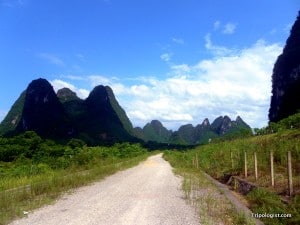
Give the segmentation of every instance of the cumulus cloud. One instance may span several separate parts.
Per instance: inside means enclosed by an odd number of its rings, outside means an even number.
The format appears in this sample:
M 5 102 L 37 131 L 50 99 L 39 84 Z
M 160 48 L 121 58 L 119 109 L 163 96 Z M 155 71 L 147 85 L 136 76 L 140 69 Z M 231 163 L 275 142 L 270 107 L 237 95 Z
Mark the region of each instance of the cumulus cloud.
M 54 80 L 50 82 L 53 87 L 56 93 L 59 89 L 66 88 L 68 88 L 73 91 L 76 92 L 78 97 L 84 99 L 88 97 L 89 93 L 89 91 L 85 89 L 75 87 L 74 85 L 65 81 L 57 79 Z
M 60 77 L 66 78 L 70 80 L 75 80 L 82 81 L 86 80 L 86 77 L 81 76 L 67 75 L 63 75 Z
M 159 119 L 167 128 L 175 130 L 180 125 L 191 123 L 195 125 L 201 123 L 206 117 L 211 121 L 221 115 L 227 115 L 234 119 L 239 115 L 248 123 L 253 127 L 261 127 L 266 125 L 271 92 L 271 76 L 274 63 L 277 57 L 282 52 L 282 47 L 278 44 L 269 44 L 262 40 L 259 40 L 251 46 L 241 49 L 231 49 L 221 46 L 215 46 L 208 35 L 207 37 L 206 49 L 212 52 L 213 57 L 209 59 L 203 59 L 194 64 L 169 64 L 170 69 L 167 77 L 163 78 L 153 77 L 138 77 L 130 83 L 126 82 L 126 78 L 121 79 L 114 77 L 95 75 L 86 76 L 86 82 L 90 83 L 91 88 L 99 84 L 111 86 L 120 104 L 125 110 L 130 119 L 135 126 L 143 126 L 152 119 Z M 66 86 L 78 93 L 79 89 L 69 83 L 65 83 L 60 80 L 54 80 L 52 83 L 56 88 Z
M 125 93 L 128 91 L 126 87 L 121 83 L 119 78 L 115 77 L 111 77 L 100 75 L 91 75 L 87 77 L 89 78 L 88 79 L 91 84 L 91 86 L 92 88 L 99 85 L 110 86 L 113 90 L 115 94 L 120 95 Z
M 268 44 L 259 39 L 253 46 L 239 50 L 233 50 L 225 55 L 221 56 L 218 55 L 212 59 L 202 60 L 193 65 L 172 65 L 170 69 L 171 78 L 163 79 L 158 79 L 152 78 L 148 80 L 144 80 L 143 84 L 132 87 L 134 91 L 126 93 L 133 97 L 128 101 L 123 101 L 122 103 L 133 122 L 137 121 L 141 124 L 153 119 L 159 119 L 163 122 L 168 123 L 170 128 L 174 128 L 179 124 L 190 123 L 197 124 L 207 117 L 211 120 L 221 115 L 228 115 L 234 119 L 238 114 L 253 127 L 261 127 L 266 125 L 271 91 L 271 77 L 273 65 L 282 48 L 279 44 Z

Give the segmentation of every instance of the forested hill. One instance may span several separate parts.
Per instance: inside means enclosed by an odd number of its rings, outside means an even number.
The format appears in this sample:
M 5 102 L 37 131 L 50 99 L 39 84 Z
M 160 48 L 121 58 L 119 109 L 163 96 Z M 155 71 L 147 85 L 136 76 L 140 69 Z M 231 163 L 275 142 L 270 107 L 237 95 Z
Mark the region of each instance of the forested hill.
M 78 138 L 83 140 L 90 144 L 108 143 L 112 143 L 120 141 L 126 141 L 135 142 L 139 140 L 132 135 L 133 131 L 132 125 L 125 112 L 118 103 L 115 98 L 113 92 L 110 87 L 99 85 L 93 89 L 87 99 L 83 100 L 77 97 L 75 93 L 68 89 L 59 90 L 57 95 L 48 80 L 42 79 L 38 79 L 31 82 L 14 104 L 0 126 L 0 134 L 5 135 L 13 135 L 29 131 L 34 131 L 42 137 L 54 139 L 65 140 L 72 138 Z
M 245 122 L 244 122 L 240 116 L 237 116 L 236 120 L 232 120 L 227 116 L 220 116 L 214 120 L 211 125 L 208 119 L 204 119 L 202 123 L 195 126 L 195 127 L 191 124 L 181 125 L 177 131 L 167 130 L 159 120 L 154 120 L 146 124 L 143 128 L 137 127 L 135 129 L 136 136 L 146 141 L 151 141 L 161 143 L 166 143 L 184 145 L 190 145 L 203 144 L 207 143 L 211 140 L 217 138 L 224 138 L 232 136 L 242 136 L 252 134 L 250 126 Z

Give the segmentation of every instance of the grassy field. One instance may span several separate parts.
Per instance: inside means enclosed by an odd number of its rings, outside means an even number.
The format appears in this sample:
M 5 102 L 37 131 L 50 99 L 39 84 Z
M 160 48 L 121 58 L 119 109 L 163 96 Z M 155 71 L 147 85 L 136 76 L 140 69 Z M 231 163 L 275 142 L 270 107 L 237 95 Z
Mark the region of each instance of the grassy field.
M 292 218 L 265 218 L 261 220 L 266 224 L 300 224 L 300 168 L 300 130 L 286 130 L 273 134 L 257 136 L 246 138 L 207 144 L 188 151 L 171 151 L 166 154 L 167 159 L 171 159 L 172 165 L 181 170 L 187 169 L 191 169 L 193 158 L 198 158 L 199 168 L 216 179 L 223 180 L 231 175 L 235 175 L 254 183 L 260 187 L 251 192 L 246 196 L 249 206 L 254 213 L 291 214 Z M 287 197 L 287 151 L 291 151 L 292 156 L 293 186 L 294 189 L 293 196 Z M 270 168 L 270 151 L 273 151 L 274 159 L 275 186 L 271 187 Z M 258 180 L 255 180 L 254 171 L 254 151 L 257 155 L 258 173 Z M 245 179 L 244 170 L 244 152 L 247 152 L 248 170 L 248 177 Z M 280 199 L 286 199 L 285 203 Z
M 78 147 L 73 149 L 65 146 L 65 151 L 63 155 L 58 157 L 50 157 L 49 155 L 41 157 L 37 161 L 34 157 L 28 158 L 23 155 L 10 162 L 0 162 L 0 224 L 3 225 L 16 218 L 26 216 L 27 212 L 43 205 L 51 203 L 61 195 L 72 190 L 74 188 L 82 186 L 101 179 L 118 171 L 136 165 L 141 161 L 147 158 L 150 154 L 138 144 L 131 144 L 125 143 L 123 144 L 117 144 L 111 147 Z

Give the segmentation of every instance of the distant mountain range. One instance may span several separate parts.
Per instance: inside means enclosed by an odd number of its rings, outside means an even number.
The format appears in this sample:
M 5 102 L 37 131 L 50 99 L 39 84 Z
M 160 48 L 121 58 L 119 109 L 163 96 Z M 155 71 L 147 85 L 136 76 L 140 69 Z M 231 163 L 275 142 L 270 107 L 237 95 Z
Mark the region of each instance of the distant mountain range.
M 251 128 L 238 116 L 234 122 L 227 116 L 216 118 L 212 124 L 206 119 L 200 124 L 195 127 L 190 124 L 184 125 L 174 132 L 164 127 L 160 121 L 154 120 L 147 124 L 142 128 L 133 128 L 132 124 L 124 111 L 118 103 L 110 87 L 100 85 L 94 88 L 85 100 L 80 99 L 74 92 L 67 88 L 60 89 L 56 94 L 50 83 L 46 80 L 41 78 L 31 82 L 16 101 L 7 115 L 0 125 L 0 135 L 14 135 L 31 130 L 43 137 L 58 140 L 68 140 L 72 138 L 82 139 L 87 143 L 91 145 L 129 141 L 130 142 L 150 142 L 191 145 L 205 143 L 210 139 L 220 137 L 245 131 L 251 132 Z
M 251 127 L 247 124 L 238 116 L 234 122 L 227 116 L 220 116 L 214 120 L 211 125 L 207 118 L 200 124 L 196 125 L 195 127 L 191 124 L 181 126 L 178 130 L 174 132 L 164 127 L 160 121 L 156 120 L 151 121 L 151 123 L 147 123 L 143 128 L 138 127 L 134 128 L 135 135 L 145 141 L 150 141 L 162 143 L 178 144 L 185 145 L 191 145 L 208 143 L 210 139 L 221 137 L 225 137 L 231 135 L 236 135 L 244 133 L 251 133 Z

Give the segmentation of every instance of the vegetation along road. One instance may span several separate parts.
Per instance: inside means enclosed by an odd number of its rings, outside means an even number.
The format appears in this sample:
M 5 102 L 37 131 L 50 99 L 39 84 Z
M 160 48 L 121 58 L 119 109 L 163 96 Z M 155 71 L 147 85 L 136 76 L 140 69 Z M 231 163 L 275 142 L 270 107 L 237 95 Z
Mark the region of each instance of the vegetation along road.
M 199 224 L 199 219 L 197 213 L 184 199 L 184 195 L 182 191 L 181 184 L 182 180 L 173 174 L 171 166 L 162 157 L 162 153 L 151 157 L 134 168 L 119 172 L 103 180 L 92 185 L 80 188 L 70 195 L 65 195 L 59 200 L 55 204 L 47 206 L 28 214 L 27 218 L 15 221 L 11 224 L 17 225 L 26 224 L 41 224 L 46 225 L 55 224 L 78 224 L 82 225 L 87 224 L 140 224 L 164 224 L 168 225 L 175 224 Z

